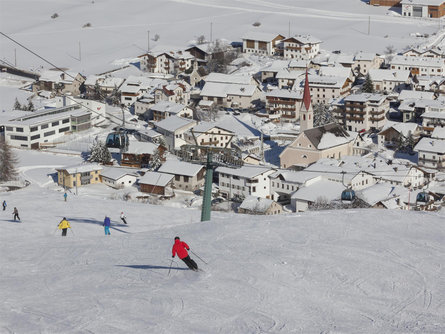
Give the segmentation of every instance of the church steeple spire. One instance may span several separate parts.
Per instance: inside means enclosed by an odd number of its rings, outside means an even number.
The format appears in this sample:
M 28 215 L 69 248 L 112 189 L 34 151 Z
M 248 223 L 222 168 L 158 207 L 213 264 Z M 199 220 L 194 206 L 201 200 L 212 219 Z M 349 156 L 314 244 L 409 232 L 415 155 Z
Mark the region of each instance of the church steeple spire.
M 305 82 L 304 84 L 303 99 L 300 110 L 300 132 L 313 128 L 313 110 L 311 101 L 311 97 L 309 85 L 308 75 L 308 71 L 306 68 Z

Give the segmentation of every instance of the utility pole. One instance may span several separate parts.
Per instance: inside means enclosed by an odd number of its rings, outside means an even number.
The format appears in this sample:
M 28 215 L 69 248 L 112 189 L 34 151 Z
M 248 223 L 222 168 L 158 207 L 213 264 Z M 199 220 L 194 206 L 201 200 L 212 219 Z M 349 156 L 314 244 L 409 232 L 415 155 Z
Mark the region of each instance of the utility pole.
M 370 16 L 368 16 L 368 35 L 370 35 Z
M 210 25 L 210 42 L 213 42 L 213 22 L 211 22 Z
M 81 43 L 79 40 L 78 47 L 79 57 L 79 61 L 81 61 Z
M 289 19 L 288 28 L 288 37 L 292 36 L 291 35 L 291 23 Z
M 147 53 L 149 52 L 150 48 L 150 30 L 148 30 L 147 33 Z
M 208 151 L 207 155 L 206 172 L 205 179 L 203 199 L 201 217 L 201 221 L 209 221 L 211 218 L 211 203 L 212 189 L 213 175 L 212 152 Z
M 17 58 L 16 49 L 14 49 L 14 65 L 16 68 L 17 64 Z

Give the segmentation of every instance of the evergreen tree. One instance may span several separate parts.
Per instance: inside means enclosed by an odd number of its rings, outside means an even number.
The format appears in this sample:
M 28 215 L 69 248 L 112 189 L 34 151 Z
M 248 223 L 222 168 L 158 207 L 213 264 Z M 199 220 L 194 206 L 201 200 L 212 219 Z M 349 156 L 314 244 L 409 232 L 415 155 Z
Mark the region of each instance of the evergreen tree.
M 365 78 L 365 81 L 362 87 L 362 91 L 366 93 L 374 93 L 374 89 L 372 81 L 370 76 L 369 73 L 368 73 Z
M 397 146 L 397 150 L 399 151 L 403 151 L 405 146 L 405 137 L 400 133 L 396 141 Z
M 95 141 L 92 146 L 90 152 L 90 156 L 89 161 L 93 162 L 104 163 L 109 163 L 111 160 L 111 154 L 106 146 L 103 142 L 99 141 Z
M 329 105 L 318 103 L 319 104 L 315 104 L 313 109 L 314 115 L 314 127 L 316 127 L 328 124 L 334 122 L 334 119 L 330 110 L 329 109 Z
M 411 131 L 409 131 L 405 142 L 405 147 L 408 153 L 412 153 L 414 148 L 415 142 L 413 135 Z
M 28 107 L 27 105 L 26 110 L 30 111 L 34 111 L 35 109 L 33 104 L 31 100 L 29 100 Z
M 16 97 L 13 108 L 15 110 L 22 110 L 22 107 L 17 98 Z
M 3 182 L 15 179 L 17 176 L 17 172 L 15 167 L 18 161 L 17 157 L 15 155 L 12 151 L 10 145 L 6 142 L 4 138 L 0 138 L 0 181 Z
M 161 166 L 164 160 L 164 156 L 165 148 L 161 145 L 157 148 L 156 152 L 150 157 L 149 165 L 150 163 L 150 170 L 154 171 L 158 170 Z

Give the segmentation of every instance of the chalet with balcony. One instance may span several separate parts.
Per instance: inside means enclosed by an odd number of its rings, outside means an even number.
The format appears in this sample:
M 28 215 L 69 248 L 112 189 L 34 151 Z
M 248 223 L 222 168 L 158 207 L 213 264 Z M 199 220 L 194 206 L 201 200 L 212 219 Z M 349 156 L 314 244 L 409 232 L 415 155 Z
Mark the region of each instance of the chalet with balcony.
M 296 35 L 283 40 L 283 54 L 285 58 L 292 59 L 298 59 L 309 60 L 314 58 L 319 54 L 320 48 L 321 40 L 318 39 L 310 35 Z
M 410 71 L 406 70 L 377 69 L 370 69 L 369 74 L 373 84 L 374 90 L 377 92 L 399 92 L 406 89 L 410 89 L 411 83 L 411 76 Z
M 173 151 L 180 148 L 182 145 L 187 144 L 184 137 L 185 133 L 196 125 L 196 121 L 189 119 L 182 118 L 175 115 L 166 118 L 156 123 L 155 124 L 156 131 L 162 134 L 165 140 L 165 142 L 169 151 Z
M 270 199 L 253 196 L 247 196 L 238 208 L 238 213 L 256 215 L 273 215 L 280 214 L 284 211 L 282 205 Z
M 386 113 L 389 109 L 389 102 L 386 96 L 381 94 L 376 94 L 363 93 L 359 94 L 353 94 L 346 97 L 343 101 L 344 103 L 342 108 L 335 109 L 334 116 L 337 120 L 339 124 L 341 124 L 349 131 L 356 131 L 354 132 L 367 131 L 373 129 L 381 129 L 385 123 L 386 117 L 385 118 Z
M 275 121 L 291 122 L 295 122 L 299 119 L 299 115 L 300 109 L 303 99 L 303 95 L 302 91 L 289 90 L 281 89 L 276 89 L 266 94 L 266 110 L 269 117 Z
M 374 53 L 358 52 L 354 57 L 354 63 L 352 67 L 356 75 L 361 75 L 366 76 L 368 73 L 370 69 L 379 69 L 383 62 L 383 58 L 380 57 Z
M 162 173 L 158 172 L 148 171 L 141 177 L 138 180 L 139 187 L 141 192 L 150 194 L 166 196 L 167 195 L 171 195 L 172 193 L 174 175 Z
M 436 169 L 440 171 L 445 171 L 445 140 L 441 139 L 436 139 L 432 138 L 424 137 L 417 144 L 414 149 L 418 154 L 418 164 L 420 167 Z
M 378 148 L 395 148 L 401 140 L 407 140 L 409 136 L 412 136 L 413 140 L 417 141 L 420 136 L 421 132 L 421 128 L 418 124 L 414 123 L 392 123 L 387 126 L 381 131 L 378 134 Z
M 150 167 L 150 161 L 153 155 L 158 152 L 161 158 L 161 160 L 165 160 L 164 156 L 165 148 L 155 143 L 149 142 L 130 141 L 127 151 L 122 153 L 122 155 L 120 164 L 123 166 L 141 168 L 146 168 Z
M 159 173 L 169 174 L 174 176 L 173 185 L 176 189 L 179 189 L 187 191 L 195 191 L 199 189 L 204 185 L 205 179 L 205 167 L 201 165 L 189 163 L 188 162 L 173 160 L 167 160 L 158 170 Z
M 310 74 L 308 77 L 309 83 L 312 102 L 315 104 L 319 103 L 323 104 L 327 104 L 331 101 L 347 95 L 350 93 L 353 81 L 347 76 L 326 76 L 322 75 Z M 304 79 L 300 85 L 300 86 L 304 86 Z
M 190 108 L 185 105 L 177 103 L 166 101 L 161 101 L 150 107 L 150 111 L 153 119 L 155 123 L 172 116 L 177 116 L 179 117 L 193 119 L 193 112 Z
M 428 112 L 424 112 L 421 116 L 422 120 L 423 133 L 426 135 L 431 135 L 433 131 L 437 128 L 444 128 L 445 126 L 445 112 L 441 111 L 426 111 Z
M 180 103 L 186 105 L 188 105 L 190 97 L 190 87 L 187 83 L 183 81 L 184 82 L 172 82 L 167 85 L 163 85 L 154 89 L 154 102 L 157 103 L 161 101 L 166 101 L 176 103 Z
M 431 58 L 423 58 L 404 56 L 394 56 L 391 62 L 391 70 L 406 70 L 410 71 L 412 75 L 423 76 L 430 75 L 428 76 L 441 75 L 445 72 L 445 63 L 443 59 Z
M 194 145 L 196 144 L 202 146 L 210 146 L 222 148 L 229 148 L 232 146 L 230 144 L 235 134 L 231 131 L 223 128 L 212 122 L 201 122 L 195 126 L 190 130 L 184 134 L 185 140 L 189 143 Z

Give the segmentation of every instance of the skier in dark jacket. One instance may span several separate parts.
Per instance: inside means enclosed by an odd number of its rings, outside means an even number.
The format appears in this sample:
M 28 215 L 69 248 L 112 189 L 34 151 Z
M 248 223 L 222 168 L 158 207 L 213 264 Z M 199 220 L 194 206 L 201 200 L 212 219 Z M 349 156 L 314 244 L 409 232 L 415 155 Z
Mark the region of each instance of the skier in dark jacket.
M 2 204 L 3 208 L 3 211 L 5 211 L 7 206 L 7 204 L 5 200 L 4 200 Z
M 109 230 L 111 223 L 110 218 L 107 216 L 105 216 L 103 225 L 104 227 L 105 235 L 110 235 L 110 231 Z
M 13 213 L 14 216 L 13 217 L 14 221 L 16 221 L 16 219 L 20 220 L 19 213 L 18 214 L 18 210 L 15 206 L 14 208 Z
M 198 267 L 195 261 L 191 259 L 187 251 L 191 249 L 190 248 L 185 242 L 181 241 L 179 237 L 175 237 L 174 246 L 173 244 L 172 253 L 172 258 L 174 258 L 176 254 L 177 254 L 180 259 L 187 265 L 189 269 L 196 271 L 198 270 Z

